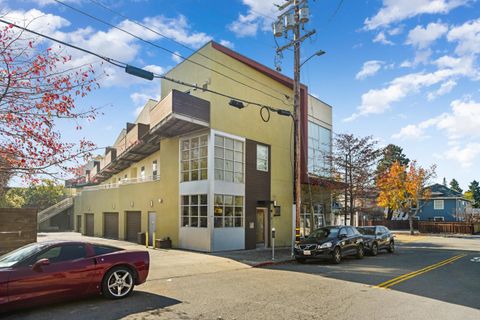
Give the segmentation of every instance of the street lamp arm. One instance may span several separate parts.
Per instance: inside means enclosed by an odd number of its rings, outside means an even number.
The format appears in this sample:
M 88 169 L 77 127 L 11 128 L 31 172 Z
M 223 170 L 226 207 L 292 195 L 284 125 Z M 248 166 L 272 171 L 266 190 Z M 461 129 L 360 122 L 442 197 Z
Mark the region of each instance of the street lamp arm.
M 299 67 L 301 68 L 304 64 L 314 57 L 316 56 L 320 56 L 326 53 L 325 51 L 321 50 L 320 50 L 316 52 L 309 57 L 301 63 Z

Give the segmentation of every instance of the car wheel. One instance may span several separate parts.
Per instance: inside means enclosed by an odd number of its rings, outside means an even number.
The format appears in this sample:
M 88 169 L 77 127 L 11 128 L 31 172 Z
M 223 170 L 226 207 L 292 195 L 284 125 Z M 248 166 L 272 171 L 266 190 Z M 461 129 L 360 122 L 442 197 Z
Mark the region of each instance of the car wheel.
M 102 292 L 105 297 L 112 299 L 119 299 L 124 298 L 131 294 L 133 290 L 134 286 L 134 276 L 132 272 L 129 268 L 122 266 L 116 267 L 108 271 L 105 275 L 102 281 Z
M 303 264 L 306 262 L 306 259 L 302 258 L 295 258 L 295 259 L 298 263 Z
M 396 250 L 395 249 L 394 241 L 390 241 L 390 242 L 389 246 L 387 250 L 388 250 L 388 252 L 392 253 Z
M 372 245 L 371 252 L 372 256 L 376 256 L 378 253 L 378 245 L 375 241 Z
M 339 264 L 341 261 L 341 252 L 339 247 L 335 247 L 332 253 L 332 262 L 335 264 Z
M 362 244 L 361 244 L 359 245 L 358 245 L 357 249 L 356 258 L 358 259 L 362 259 L 364 256 L 364 249 Z

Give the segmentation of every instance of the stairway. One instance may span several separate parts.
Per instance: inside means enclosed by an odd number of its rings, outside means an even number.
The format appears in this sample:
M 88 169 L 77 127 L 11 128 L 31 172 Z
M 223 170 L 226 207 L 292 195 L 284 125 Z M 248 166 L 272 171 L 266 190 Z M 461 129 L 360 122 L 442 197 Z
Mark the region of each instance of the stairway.
M 72 207 L 73 205 L 73 197 L 69 197 L 59 202 L 54 205 L 39 212 L 37 216 L 37 223 L 39 224 L 48 220 L 62 212 Z

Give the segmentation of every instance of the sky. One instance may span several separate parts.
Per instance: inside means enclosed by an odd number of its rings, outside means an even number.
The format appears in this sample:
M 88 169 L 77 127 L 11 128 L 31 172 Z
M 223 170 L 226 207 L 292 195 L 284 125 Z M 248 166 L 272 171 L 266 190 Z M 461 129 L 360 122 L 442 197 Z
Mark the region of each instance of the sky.
M 480 0 L 309 0 L 310 18 L 304 30 L 316 29 L 316 34 L 302 45 L 301 54 L 303 61 L 319 50 L 325 50 L 326 54 L 309 60 L 302 68 L 302 82 L 308 86 L 310 93 L 333 106 L 333 125 L 335 133 L 351 133 L 361 136 L 371 135 L 383 146 L 392 143 L 401 146 L 408 157 L 425 167 L 437 164 L 437 181 L 457 179 L 464 190 L 473 179 L 480 180 L 480 67 Z M 112 25 L 119 26 L 142 38 L 183 56 L 187 56 L 197 49 L 210 40 L 214 40 L 274 69 L 276 42 L 270 27 L 279 10 L 274 6 L 284 0 L 185 0 L 181 1 L 151 0 L 62 0 L 69 5 L 82 10 Z M 159 73 L 170 69 L 180 62 L 181 58 L 92 19 L 52 0 L 0 0 L 0 15 L 15 22 L 34 20 L 30 25 L 32 29 L 124 62 Z M 108 73 L 99 76 L 101 88 L 78 102 L 79 106 L 102 107 L 103 115 L 92 122 L 84 123 L 80 132 L 64 124 L 59 125 L 65 140 L 74 141 L 84 137 L 93 141 L 99 146 L 111 145 L 126 122 L 132 122 L 148 98 L 159 99 L 160 84 L 129 76 L 120 69 L 98 64 L 98 59 L 83 53 L 69 51 L 76 65 L 91 63 Z M 292 77 L 293 55 L 287 51 L 281 61 L 282 73 Z M 134 24 L 132 18 L 183 44 L 179 45 Z M 286 44 L 285 38 L 277 38 L 279 45 Z M 121 14 L 116 15 L 98 3 Z

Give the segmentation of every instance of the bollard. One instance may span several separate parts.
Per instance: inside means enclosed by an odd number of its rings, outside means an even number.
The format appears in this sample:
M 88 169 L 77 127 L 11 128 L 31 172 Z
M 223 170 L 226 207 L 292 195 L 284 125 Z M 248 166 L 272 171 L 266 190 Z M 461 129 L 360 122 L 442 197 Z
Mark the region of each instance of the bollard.
M 149 246 L 149 237 L 148 230 L 145 234 L 145 243 L 147 249 Z
M 156 247 L 155 232 L 153 232 L 152 235 L 152 246 L 154 250 Z

